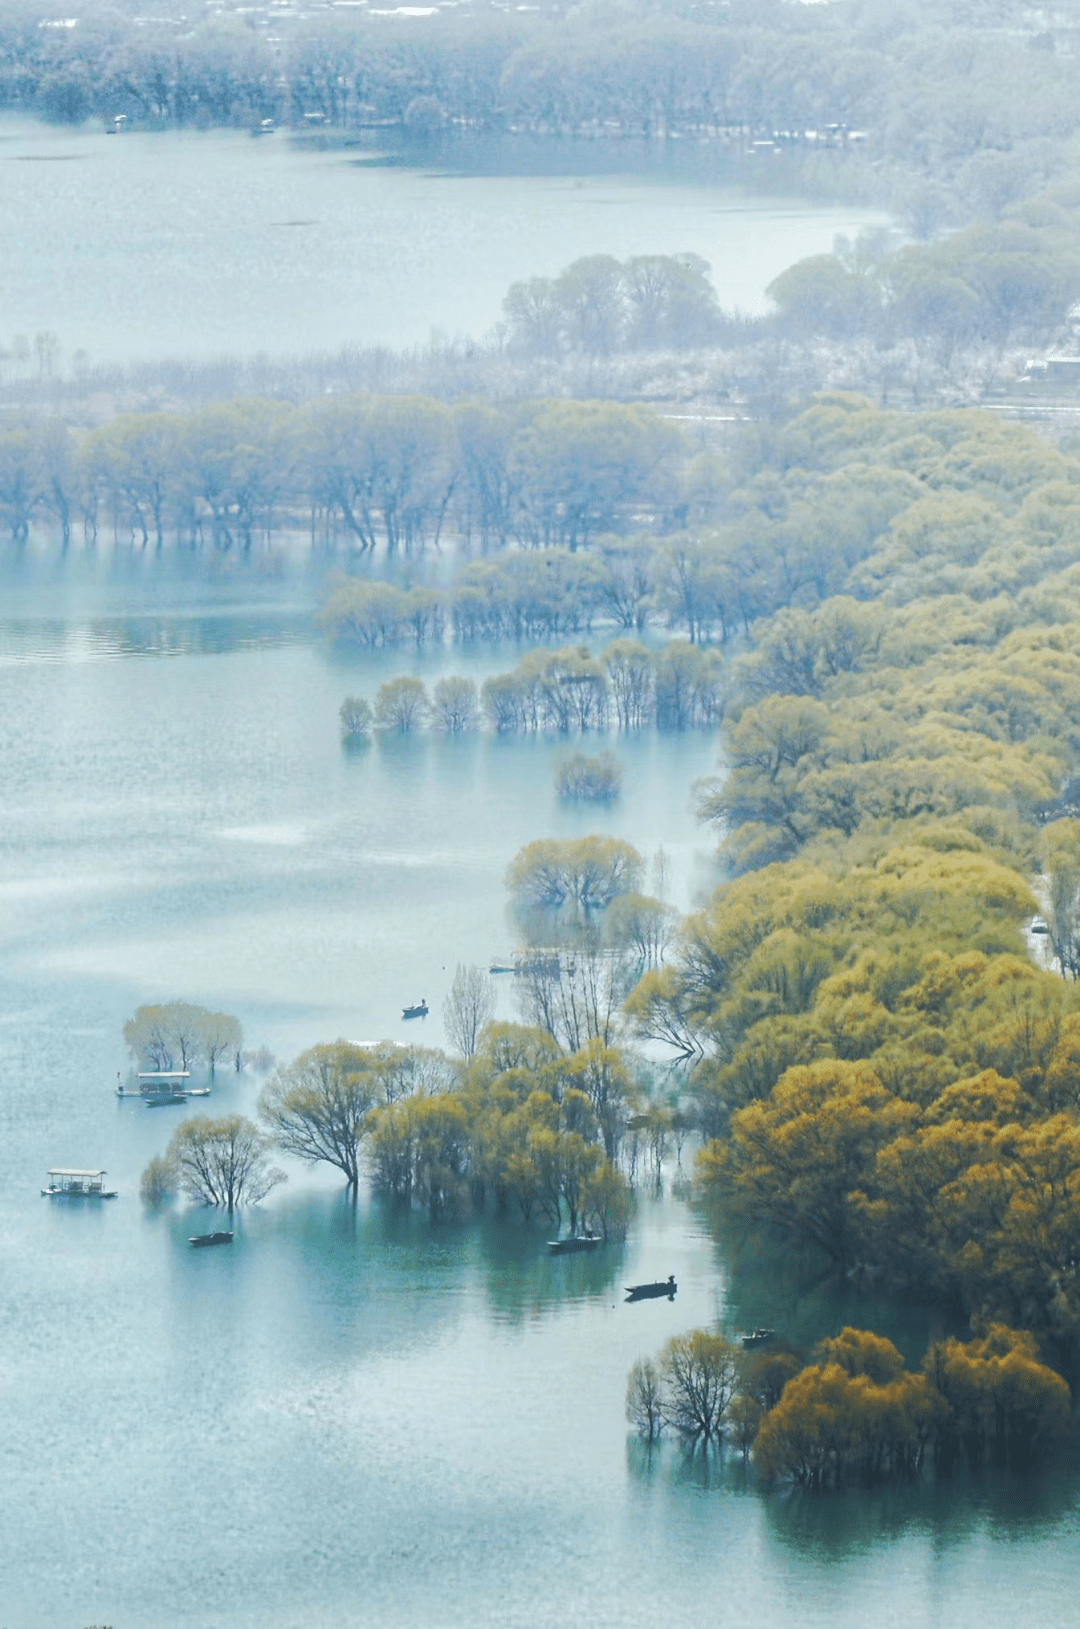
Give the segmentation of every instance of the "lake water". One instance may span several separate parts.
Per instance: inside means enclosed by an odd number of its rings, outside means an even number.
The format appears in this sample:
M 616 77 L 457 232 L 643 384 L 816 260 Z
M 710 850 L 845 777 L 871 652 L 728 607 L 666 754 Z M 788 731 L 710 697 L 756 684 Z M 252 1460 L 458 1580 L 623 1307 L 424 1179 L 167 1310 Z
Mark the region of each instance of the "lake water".
M 533 836 L 588 831 L 598 818 L 556 805 L 551 742 L 413 739 L 342 753 L 335 714 L 345 692 L 370 693 L 391 670 L 490 672 L 514 653 L 340 656 L 311 635 L 320 563 L 224 565 L 210 580 L 186 563 L 102 549 L 97 556 L 21 556 L 0 562 L 0 1379 L 0 1624 L 6 1629 L 210 1629 L 411 1628 L 610 1629 L 701 1619 L 732 1628 L 1061 1625 L 1073 1620 L 1080 1545 L 1076 1480 L 1069 1471 L 1031 1483 L 993 1480 L 831 1500 L 758 1493 L 734 1456 L 705 1460 L 628 1441 L 622 1401 L 628 1366 L 677 1331 L 718 1321 L 734 1331 L 768 1320 L 803 1341 L 849 1317 L 887 1328 L 876 1307 L 831 1307 L 771 1262 L 735 1270 L 683 1199 L 645 1199 L 627 1243 L 591 1258 L 548 1259 L 536 1232 L 491 1222 L 443 1225 L 389 1213 L 364 1194 L 354 1209 L 332 1179 L 296 1169 L 266 1204 L 241 1215 L 230 1251 L 191 1252 L 185 1241 L 206 1215 L 142 1211 L 137 1174 L 176 1122 L 110 1091 L 124 1059 L 120 1026 L 139 1002 L 180 996 L 239 1012 L 249 1037 L 283 1056 L 336 1035 L 440 1041 L 439 1005 L 457 960 L 484 962 L 512 946 L 501 876 L 516 847 Z M 716 756 L 708 735 L 615 740 L 627 790 L 602 827 L 669 855 L 673 896 L 684 906 L 711 883 L 710 839 L 691 820 L 688 789 Z M 47 1166 L 104 1165 L 121 1197 L 96 1209 L 46 1201 L 37 1192 Z M 679 1298 L 625 1307 L 620 1286 L 675 1272 Z M 214 1108 L 252 1108 L 258 1079 L 222 1074 Z M 424 1025 L 402 1025 L 400 1006 L 426 993 L 433 1011 Z
M 66 358 L 81 347 L 96 361 L 336 351 L 344 344 L 408 346 L 427 341 L 432 332 L 480 334 L 497 321 L 505 289 L 515 279 L 554 274 L 580 255 L 696 252 L 709 261 L 723 305 L 758 312 L 768 283 L 797 258 L 830 250 L 834 236 L 881 218 L 865 210 L 757 196 L 729 183 L 688 179 L 685 166 L 640 175 L 588 173 L 589 143 L 577 155 L 580 174 L 496 174 L 369 164 L 353 149 L 327 151 L 293 145 L 283 132 L 261 140 L 230 132 L 133 133 L 114 139 L 92 130 L 64 130 L 0 117 L 0 286 L 4 291 L 2 342 L 48 330 L 58 335 Z M 561 148 L 557 169 L 571 163 Z

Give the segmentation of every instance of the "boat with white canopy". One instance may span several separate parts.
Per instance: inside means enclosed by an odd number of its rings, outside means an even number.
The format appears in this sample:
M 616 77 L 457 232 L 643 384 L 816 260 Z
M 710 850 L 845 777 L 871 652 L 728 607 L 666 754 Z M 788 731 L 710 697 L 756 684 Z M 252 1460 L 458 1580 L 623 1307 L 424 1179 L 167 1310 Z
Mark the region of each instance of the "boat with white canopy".
M 43 1196 L 68 1198 L 109 1199 L 117 1197 L 117 1190 L 106 1190 L 103 1181 L 106 1171 L 68 1168 L 51 1168 L 47 1174 L 48 1185 L 41 1190 Z

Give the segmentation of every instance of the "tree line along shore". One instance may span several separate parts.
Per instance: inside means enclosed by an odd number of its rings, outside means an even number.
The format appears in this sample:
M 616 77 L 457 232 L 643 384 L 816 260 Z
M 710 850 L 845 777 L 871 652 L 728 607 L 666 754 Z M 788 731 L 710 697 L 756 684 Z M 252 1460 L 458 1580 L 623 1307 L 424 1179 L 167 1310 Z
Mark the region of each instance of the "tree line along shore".
M 728 1235 L 779 1238 L 848 1284 L 971 1320 L 997 1361 L 1020 1349 L 1075 1381 L 1080 1351 L 1074 1244 L 1080 1219 L 1080 1006 L 1075 980 L 1080 964 L 1080 805 L 1077 800 L 1078 530 L 1034 559 L 1015 527 L 1041 482 L 1032 469 L 1019 481 L 990 453 L 985 489 L 996 513 L 978 542 L 956 515 L 887 552 L 865 601 L 828 598 L 813 609 L 783 608 L 755 627 L 753 649 L 732 658 L 722 735 L 725 773 L 698 786 L 700 814 L 717 823 L 732 879 L 683 924 L 672 956 L 643 974 L 627 1005 L 638 1031 L 683 1052 L 704 1138 L 697 1177 Z M 870 412 L 879 432 L 872 454 L 878 469 L 931 452 L 912 420 L 834 400 L 789 423 L 781 484 L 864 458 L 860 414 Z M 833 1394 L 832 1476 L 859 1464 L 859 1436 L 843 1438 L 842 1379 L 822 1360 L 806 1383 L 806 1419 Z M 972 472 L 994 440 L 955 442 L 951 453 Z M 986 1370 L 983 1379 L 983 1421 L 1002 1418 Z M 1040 446 L 1012 427 L 1001 427 L 1001 447 Z M 1054 490 L 1067 509 L 1076 490 L 1069 479 Z
M 757 162 L 794 148 L 803 184 L 896 199 L 921 225 L 1037 188 L 1047 171 L 1047 144 L 1060 147 L 1076 135 L 1075 26 L 1064 12 L 1048 19 L 1012 0 L 981 7 L 899 0 L 884 5 L 848 0 L 822 9 L 737 0 L 721 5 L 622 5 L 617 13 L 546 5 L 526 11 L 476 5 L 430 15 L 249 7 L 174 18 L 145 16 L 132 5 L 86 4 L 73 21 L 57 7 L 13 0 L 0 23 L 0 105 L 64 123 L 121 115 L 138 126 L 256 127 L 270 119 L 317 132 L 396 128 L 423 142 L 445 129 L 768 142 Z
M 486 335 L 439 339 L 406 351 L 348 345 L 328 355 L 164 360 L 120 366 L 75 351 L 65 364 L 59 337 L 49 331 L 15 336 L 0 348 L 0 399 L 15 427 L 53 418 L 85 430 L 131 413 L 192 412 L 255 402 L 292 409 L 333 399 L 427 398 L 463 413 L 482 403 L 515 421 L 558 400 L 655 404 L 680 414 L 700 432 L 742 418 L 777 419 L 820 389 L 849 388 L 913 405 L 969 405 L 995 396 L 1044 406 L 1055 382 L 1045 370 L 1046 352 L 1076 352 L 1080 265 L 1075 186 L 1063 164 L 1034 196 L 1002 201 L 1000 208 L 928 241 L 913 241 L 891 225 L 863 230 L 854 241 L 838 236 L 831 252 L 798 261 L 768 285 L 769 311 L 753 316 L 722 309 L 706 262 L 693 253 L 582 257 L 552 277 L 528 277 L 507 288 L 500 321 Z M 482 507 L 476 524 L 505 528 L 509 518 Z M 363 524 L 343 515 L 347 529 Z

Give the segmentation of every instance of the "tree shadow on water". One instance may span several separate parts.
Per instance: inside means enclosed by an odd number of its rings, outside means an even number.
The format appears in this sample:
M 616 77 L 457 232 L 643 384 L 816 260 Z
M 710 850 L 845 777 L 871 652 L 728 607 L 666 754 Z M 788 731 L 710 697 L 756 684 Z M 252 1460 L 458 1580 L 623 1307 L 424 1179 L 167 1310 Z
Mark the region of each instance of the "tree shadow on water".
M 776 1543 L 798 1555 L 836 1564 L 879 1547 L 881 1543 L 919 1536 L 930 1541 L 935 1551 L 947 1552 L 969 1542 L 979 1532 L 997 1544 L 1056 1538 L 1062 1521 L 1075 1511 L 1080 1473 L 1063 1465 L 1030 1477 L 996 1471 L 968 1474 L 954 1478 L 935 1478 L 932 1468 L 915 1482 L 869 1489 L 856 1487 L 817 1493 L 786 1486 L 761 1489 L 768 1531 Z

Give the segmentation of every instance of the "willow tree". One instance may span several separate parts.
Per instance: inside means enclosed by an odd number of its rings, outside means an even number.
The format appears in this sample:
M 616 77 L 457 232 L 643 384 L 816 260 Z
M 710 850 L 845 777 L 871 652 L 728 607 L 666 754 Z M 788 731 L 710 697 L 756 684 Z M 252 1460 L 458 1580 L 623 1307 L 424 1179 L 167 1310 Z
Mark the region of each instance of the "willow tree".
M 207 1205 L 226 1207 L 230 1211 L 243 1204 L 256 1203 L 286 1178 L 284 1172 L 269 1163 L 272 1142 L 254 1122 L 239 1114 L 215 1119 L 199 1116 L 183 1122 L 172 1135 L 165 1158 L 175 1171 L 180 1188 L 191 1197 Z
M 362 1146 L 369 1129 L 369 1112 L 381 1094 L 369 1051 L 341 1040 L 312 1047 L 283 1069 L 266 1085 L 259 1099 L 259 1115 L 280 1149 L 308 1163 L 328 1163 L 342 1171 L 350 1188 L 355 1189 L 359 1183 Z
M 458 963 L 450 990 L 443 1004 L 443 1019 L 448 1036 L 467 1061 L 476 1051 L 480 1035 L 485 1025 L 494 1014 L 495 998 L 491 977 L 478 966 Z
M 605 907 L 620 894 L 637 890 L 640 884 L 644 863 L 638 851 L 622 839 L 593 835 L 577 839 L 539 839 L 525 846 L 515 857 L 507 871 L 507 887 L 521 903 L 536 906 L 559 906 L 573 902 L 584 908 Z

